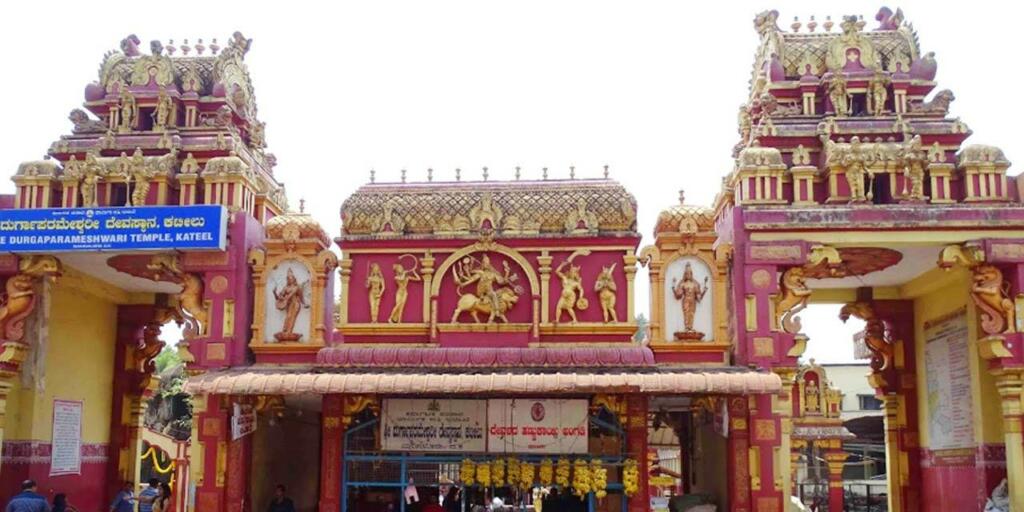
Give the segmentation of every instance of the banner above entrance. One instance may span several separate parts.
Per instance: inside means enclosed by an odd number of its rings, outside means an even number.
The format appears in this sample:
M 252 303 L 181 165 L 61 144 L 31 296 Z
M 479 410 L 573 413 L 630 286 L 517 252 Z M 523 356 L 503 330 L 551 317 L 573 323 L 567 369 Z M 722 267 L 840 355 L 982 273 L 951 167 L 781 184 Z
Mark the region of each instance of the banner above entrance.
M 588 435 L 589 431 L 588 400 L 584 399 L 490 399 L 488 403 L 488 451 L 495 453 L 538 453 L 555 454 L 588 453 Z
M 224 250 L 226 246 L 227 211 L 225 207 L 217 205 L 195 205 L 191 206 L 166 206 L 52 209 L 18 209 L 0 210 L 0 252 L 43 252 L 173 250 Z
M 381 445 L 384 450 L 404 451 L 457 452 L 484 452 L 486 440 L 484 433 L 487 415 L 486 402 L 482 400 L 457 400 L 392 398 L 384 400 L 381 418 Z

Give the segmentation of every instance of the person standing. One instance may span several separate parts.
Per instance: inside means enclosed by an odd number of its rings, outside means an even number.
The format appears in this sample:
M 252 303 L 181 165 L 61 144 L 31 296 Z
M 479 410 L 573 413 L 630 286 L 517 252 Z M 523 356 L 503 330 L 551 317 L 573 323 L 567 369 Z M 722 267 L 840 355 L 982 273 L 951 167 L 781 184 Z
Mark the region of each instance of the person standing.
M 286 496 L 286 489 L 284 485 L 278 484 L 275 489 L 275 495 L 268 508 L 268 512 L 296 512 L 293 502 L 290 498 Z
M 65 493 L 58 493 L 54 496 L 53 501 L 52 512 L 79 512 L 78 509 L 70 504 Z
M 159 485 L 158 494 L 153 504 L 153 512 L 168 512 L 170 509 L 170 502 L 172 495 L 172 491 L 168 483 L 164 482 L 160 482 Z
M 151 478 L 148 483 L 148 487 L 142 490 L 139 495 L 138 500 L 139 505 L 138 512 L 153 512 L 154 503 L 158 498 L 161 482 L 155 478 Z
M 110 507 L 110 512 L 134 512 L 135 507 L 134 482 L 130 481 L 126 481 L 121 489 L 116 496 Z
M 5 512 L 50 512 L 51 509 L 45 498 L 37 493 L 37 484 L 32 480 L 24 480 L 21 485 L 21 492 L 13 497 L 6 506 Z

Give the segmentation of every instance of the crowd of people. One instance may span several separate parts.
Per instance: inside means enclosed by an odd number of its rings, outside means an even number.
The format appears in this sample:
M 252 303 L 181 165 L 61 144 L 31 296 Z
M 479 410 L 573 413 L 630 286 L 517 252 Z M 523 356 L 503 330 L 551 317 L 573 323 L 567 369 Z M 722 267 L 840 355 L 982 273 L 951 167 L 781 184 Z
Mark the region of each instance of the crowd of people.
M 109 512 L 168 512 L 171 508 L 172 491 L 169 484 L 153 477 L 148 484 L 136 497 L 134 482 L 126 481 L 110 506 Z M 54 493 L 52 503 L 38 492 L 38 486 L 34 480 L 26 480 L 21 485 L 21 492 L 13 497 L 8 503 L 3 512 L 80 512 L 70 502 L 68 496 L 64 493 Z

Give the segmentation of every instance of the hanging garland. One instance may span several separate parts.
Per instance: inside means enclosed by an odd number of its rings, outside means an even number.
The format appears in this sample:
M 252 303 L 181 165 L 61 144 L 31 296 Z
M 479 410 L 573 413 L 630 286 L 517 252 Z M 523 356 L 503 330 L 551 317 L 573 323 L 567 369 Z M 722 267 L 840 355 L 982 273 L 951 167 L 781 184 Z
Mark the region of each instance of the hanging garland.
M 565 458 L 559 458 L 555 472 L 555 483 L 563 489 L 568 489 L 570 486 L 570 476 L 571 468 L 570 461 Z
M 166 467 L 161 468 L 158 458 L 157 453 L 154 446 L 150 446 L 148 450 L 141 456 L 140 460 L 144 462 L 147 458 L 151 458 L 154 469 L 158 474 L 167 474 L 173 471 L 175 467 L 175 463 L 172 459 Z
M 491 484 L 491 465 L 485 462 L 476 465 L 476 480 L 480 486 L 485 487 L 489 487 Z
M 535 466 L 528 462 L 521 462 L 520 466 L 519 487 L 524 491 L 526 491 L 533 487 L 535 474 Z
M 491 478 L 492 482 L 495 487 L 502 487 L 506 485 L 506 478 L 505 463 L 504 459 L 496 458 L 491 462 Z
M 639 490 L 639 473 L 638 464 L 635 459 L 626 459 L 624 463 L 623 472 L 623 478 L 624 494 L 628 497 L 633 497 Z
M 546 458 L 541 461 L 539 471 L 539 482 L 542 487 L 550 487 L 553 481 L 554 471 L 554 465 L 552 459 Z
M 607 469 L 602 465 L 602 461 L 599 459 L 592 459 L 590 468 L 592 489 L 597 499 L 604 499 L 607 495 Z
M 574 494 L 581 499 L 585 499 L 587 494 L 591 491 L 592 487 L 590 468 L 586 460 L 580 459 L 575 459 L 573 467 L 573 481 L 572 485 Z
M 460 469 L 460 479 L 464 486 L 473 486 L 475 483 L 476 466 L 472 460 L 467 458 L 463 460 Z
M 514 487 L 518 486 L 521 472 L 520 461 L 514 457 L 509 457 L 506 462 L 507 466 L 507 485 Z

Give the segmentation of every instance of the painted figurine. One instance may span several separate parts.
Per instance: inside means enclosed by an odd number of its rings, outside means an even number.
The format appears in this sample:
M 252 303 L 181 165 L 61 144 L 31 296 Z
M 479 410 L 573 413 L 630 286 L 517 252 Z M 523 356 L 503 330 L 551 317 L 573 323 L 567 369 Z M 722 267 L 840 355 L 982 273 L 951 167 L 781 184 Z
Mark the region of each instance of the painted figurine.
M 805 410 L 808 412 L 820 412 L 820 390 L 816 381 L 814 380 L 808 380 L 805 389 Z
M 848 107 L 847 88 L 847 84 L 845 78 L 840 72 L 834 75 L 832 80 L 828 87 L 829 98 L 833 106 L 835 116 L 840 117 L 844 117 L 848 115 L 849 111 Z
M 595 282 L 594 289 L 597 293 L 601 303 L 604 322 L 607 323 L 611 322 L 618 323 L 617 313 L 615 308 L 616 304 L 616 295 L 617 287 L 614 280 L 613 274 L 615 266 L 614 262 L 611 266 L 603 267 L 602 271 L 598 276 Z
M 289 341 L 293 342 L 301 340 L 301 334 L 294 332 L 295 324 L 298 316 L 302 309 L 310 306 L 305 299 L 304 289 L 306 283 L 299 283 L 293 271 L 289 268 L 287 272 L 285 287 L 279 291 L 276 286 L 273 292 L 275 299 L 275 307 L 280 311 L 284 311 L 284 319 L 282 330 L 274 334 L 275 340 L 284 342 Z
M 144 157 L 140 148 L 137 147 L 131 158 L 129 177 L 135 181 L 135 187 L 131 197 L 131 206 L 140 206 L 145 205 L 150 186 L 149 181 L 151 177 L 150 172 L 145 162 Z
M 685 339 L 693 338 L 698 339 L 703 338 L 703 334 L 694 330 L 694 321 L 696 308 L 703 299 L 708 289 L 708 279 L 706 275 L 703 286 L 694 279 L 691 263 L 687 262 L 684 269 L 684 275 L 682 280 L 673 279 L 672 288 L 675 298 L 681 301 L 684 324 L 684 333 L 677 333 L 678 338 Z
M 408 285 L 410 281 L 421 281 L 422 279 L 416 270 L 416 261 L 414 256 L 408 254 L 401 256 L 412 258 L 413 263 L 407 270 L 400 261 L 393 265 L 394 279 L 396 285 L 395 302 L 389 318 L 389 323 L 401 323 L 405 307 L 408 297 Z
M 154 116 L 154 130 L 159 131 L 165 129 L 169 124 L 173 124 L 174 120 L 172 117 L 174 112 L 174 107 L 173 100 L 167 94 L 165 90 L 161 89 L 158 98 L 156 109 Z
M 457 290 L 461 295 L 450 322 L 455 323 L 463 312 L 469 312 L 476 322 L 479 313 L 488 314 L 488 323 L 493 323 L 497 318 L 507 322 L 506 314 L 518 300 L 519 286 L 512 287 L 518 276 L 511 274 L 508 262 L 504 262 L 504 274 L 499 273 L 492 265 L 488 256 L 484 254 L 479 261 L 470 256 L 464 257 L 453 269 Z M 462 293 L 462 288 L 476 282 L 476 293 Z
M 881 71 L 877 71 L 869 83 L 868 90 L 868 97 L 870 101 L 870 113 L 875 116 L 882 116 L 885 112 L 885 104 L 888 96 L 888 92 L 887 88 L 889 84 L 889 79 Z
M 376 263 L 371 263 L 369 273 L 366 282 L 366 287 L 369 291 L 370 319 L 371 323 L 377 323 L 380 304 L 382 298 L 385 290 L 385 281 L 380 266 Z
M 138 111 L 137 104 L 134 97 L 124 88 L 121 97 L 121 104 L 120 108 L 121 120 L 121 131 L 129 132 L 135 128 Z
M 571 259 L 567 259 L 558 266 L 555 272 L 560 279 L 562 288 L 561 295 L 556 307 L 554 322 L 559 324 L 563 311 L 568 313 L 573 324 L 577 323 L 577 316 L 574 309 L 585 310 L 588 306 L 588 301 L 583 295 L 582 279 L 580 273 L 580 267 L 571 264 Z M 565 270 L 567 264 L 569 268 L 567 272 Z

